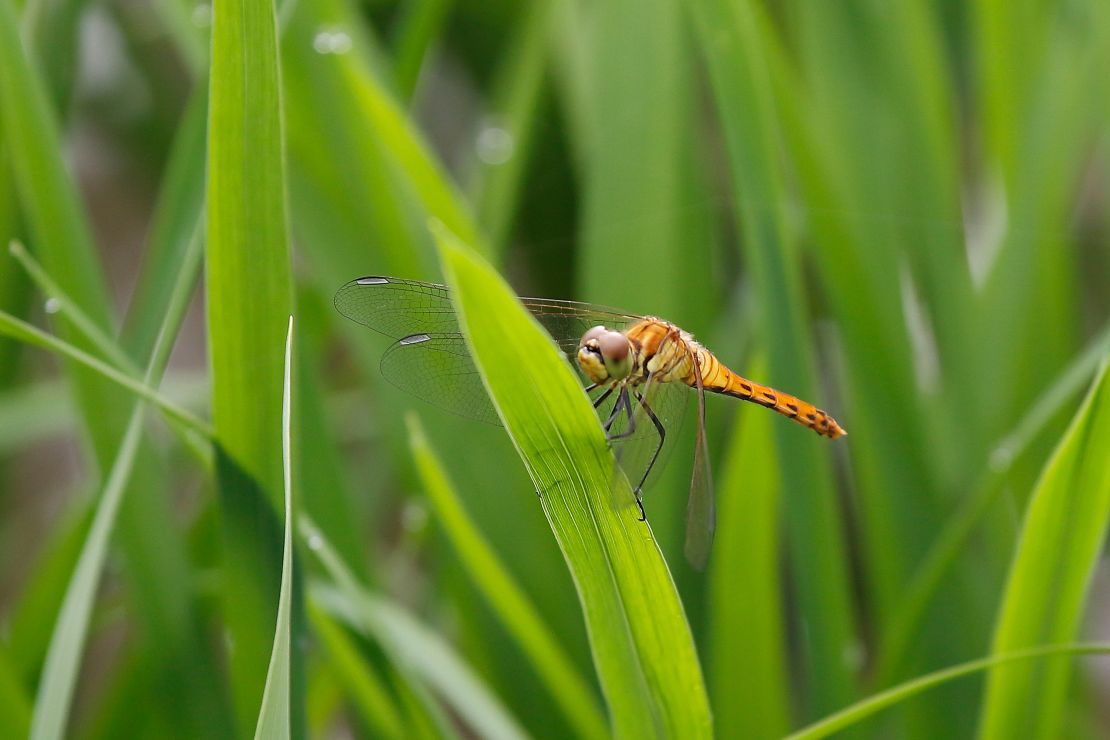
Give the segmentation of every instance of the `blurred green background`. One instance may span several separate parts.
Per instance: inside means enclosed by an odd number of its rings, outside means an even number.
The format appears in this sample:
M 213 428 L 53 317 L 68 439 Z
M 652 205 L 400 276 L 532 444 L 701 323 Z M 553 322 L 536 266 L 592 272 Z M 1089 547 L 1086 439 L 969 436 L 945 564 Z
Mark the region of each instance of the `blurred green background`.
M 736 370 L 828 409 L 851 435 L 833 444 L 756 406 L 714 397 L 707 410 L 720 519 L 708 571 L 694 572 L 681 557 L 692 425 L 644 504 L 683 601 L 719 737 L 780 737 L 879 691 L 951 665 L 1039 645 L 1084 642 L 1110 633 L 1110 591 L 1100 551 L 1110 510 L 1110 396 L 1099 367 L 1110 346 L 1110 3 L 1097 1 L 631 0 L 504 2 L 293 0 L 209 5 L 188 0 L 0 0 L 0 243 L 26 243 L 0 260 L 0 735 L 20 737 L 52 715 L 72 737 L 220 737 L 250 734 L 262 695 L 281 574 L 280 373 L 287 315 L 298 317 L 294 491 L 318 531 L 302 533 L 294 601 L 292 729 L 311 736 L 604 735 L 609 731 L 577 592 L 527 474 L 503 430 L 459 419 L 397 392 L 376 371 L 387 340 L 339 317 L 330 300 L 341 284 L 365 273 L 442 280 L 428 219 L 434 216 L 491 262 L 520 294 L 588 300 L 664 317 L 687 328 Z M 851 725 L 848 735 L 871 737 L 1105 737 L 1106 659 L 1055 657 L 950 681 Z M 135 396 L 79 361 L 59 360 L 15 318 L 56 335 L 123 375 L 157 386 L 172 409 L 129 417 Z M 336 571 L 309 554 L 323 540 L 373 599 L 380 621 L 359 625 Z M 54 626 L 80 586 L 92 605 L 77 631 Z M 411 408 L 428 439 L 405 422 Z

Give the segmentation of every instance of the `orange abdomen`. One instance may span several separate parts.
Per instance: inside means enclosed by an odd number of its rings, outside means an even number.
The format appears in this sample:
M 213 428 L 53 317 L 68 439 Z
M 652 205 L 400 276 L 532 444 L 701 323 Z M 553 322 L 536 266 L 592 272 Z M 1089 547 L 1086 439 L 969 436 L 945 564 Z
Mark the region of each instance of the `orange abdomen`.
M 703 349 L 699 354 L 702 376 L 702 383 L 705 390 L 727 395 L 760 404 L 794 420 L 833 440 L 847 434 L 833 418 L 817 407 L 793 396 L 749 380 L 733 372 L 713 356 L 710 352 Z M 694 387 L 695 379 L 691 376 L 687 382 Z

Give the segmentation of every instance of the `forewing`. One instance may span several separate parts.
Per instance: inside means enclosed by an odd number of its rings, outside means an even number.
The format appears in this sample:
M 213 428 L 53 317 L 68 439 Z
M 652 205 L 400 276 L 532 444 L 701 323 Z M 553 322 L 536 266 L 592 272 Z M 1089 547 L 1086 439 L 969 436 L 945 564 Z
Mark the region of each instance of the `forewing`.
M 500 422 L 462 337 L 458 334 L 436 334 L 420 333 L 403 338 L 391 345 L 382 357 L 380 368 L 384 377 L 397 387 L 419 398 L 456 414 L 499 426 Z
M 438 284 L 383 276 L 368 276 L 351 281 L 339 289 L 334 298 L 334 305 L 341 314 L 389 337 L 399 339 L 421 333 L 442 335 L 459 333 L 459 327 L 447 286 Z M 592 304 L 543 298 L 523 298 L 522 302 L 553 337 L 565 352 L 573 354 L 582 335 L 589 329 L 600 324 L 619 332 L 639 320 L 639 316 Z
M 499 422 L 462 337 L 448 288 L 444 285 L 384 276 L 368 276 L 351 281 L 337 291 L 333 302 L 339 312 L 348 318 L 396 340 L 382 357 L 381 372 L 391 383 L 421 399 L 457 414 L 495 424 Z M 603 306 L 555 299 L 525 298 L 521 301 L 552 336 L 562 351 L 572 360 L 582 335 L 593 326 L 602 325 L 620 332 L 641 318 Z
M 459 333 L 459 327 L 447 288 L 442 285 L 382 276 L 368 276 L 351 281 L 339 289 L 334 298 L 334 305 L 341 314 L 380 333 L 397 340 L 416 334 L 442 335 Z

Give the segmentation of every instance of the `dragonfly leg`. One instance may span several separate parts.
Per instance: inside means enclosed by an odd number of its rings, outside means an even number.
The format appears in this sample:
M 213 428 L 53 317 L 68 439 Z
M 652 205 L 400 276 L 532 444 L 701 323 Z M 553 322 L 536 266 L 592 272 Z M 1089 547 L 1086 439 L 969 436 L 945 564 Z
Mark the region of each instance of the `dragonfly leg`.
M 605 430 L 610 442 L 627 438 L 636 433 L 635 421 L 629 396 L 627 386 L 621 388 L 617 401 L 611 414 L 605 425 Z M 627 428 L 618 434 L 610 434 L 611 428 L 619 416 L 621 409 L 624 410 L 627 421 Z
M 650 406 L 639 392 L 634 392 L 638 402 L 654 425 L 659 435 L 659 442 L 654 452 L 644 473 L 634 491 L 639 502 L 640 492 L 656 462 L 665 442 L 666 431 L 664 426 L 660 421 Z M 643 508 L 641 504 L 641 513 L 643 513 Z
M 626 398 L 625 388 L 622 388 L 619 392 L 610 415 L 603 425 L 603 427 L 607 434 L 619 416 L 623 409 L 623 405 Z
M 610 386 L 593 401 L 593 407 L 596 409 L 610 396 L 613 390 L 613 386 Z M 597 384 L 592 385 L 587 391 L 594 389 Z

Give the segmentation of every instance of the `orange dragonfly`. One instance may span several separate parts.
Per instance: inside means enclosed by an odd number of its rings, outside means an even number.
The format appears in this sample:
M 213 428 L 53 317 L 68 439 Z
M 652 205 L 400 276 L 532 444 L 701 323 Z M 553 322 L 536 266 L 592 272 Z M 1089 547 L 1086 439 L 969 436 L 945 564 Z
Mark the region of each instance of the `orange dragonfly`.
M 715 516 L 705 437 L 705 391 L 734 397 L 767 407 L 833 440 L 847 433 L 831 416 L 808 402 L 752 381 L 733 372 L 684 330 L 660 318 L 633 314 L 591 304 L 544 298 L 521 298 L 524 305 L 547 330 L 568 357 L 574 357 L 607 436 L 631 483 L 642 521 L 646 519 L 641 495 L 667 444 L 668 430 L 677 428 L 688 404 L 686 389 L 694 389 L 698 407 L 694 466 L 687 512 L 686 556 L 697 567 L 704 567 L 712 540 Z M 487 395 L 462 335 L 447 286 L 383 276 L 368 276 L 347 283 L 335 295 L 334 304 L 341 314 L 395 340 L 382 357 L 381 372 L 391 383 L 417 397 L 459 415 L 497 425 L 501 423 Z

